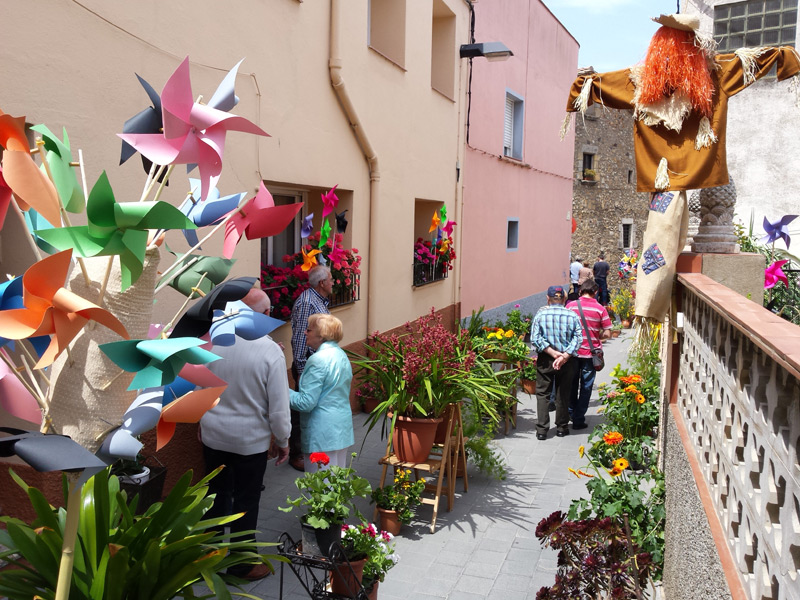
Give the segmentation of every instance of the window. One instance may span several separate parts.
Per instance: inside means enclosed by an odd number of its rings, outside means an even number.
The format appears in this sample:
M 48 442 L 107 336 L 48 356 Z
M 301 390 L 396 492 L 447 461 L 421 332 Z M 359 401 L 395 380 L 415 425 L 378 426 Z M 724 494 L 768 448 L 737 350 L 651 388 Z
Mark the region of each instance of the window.
M 286 266 L 283 260 L 283 256 L 295 254 L 300 251 L 301 243 L 300 233 L 302 216 L 308 213 L 308 206 L 304 206 L 305 211 L 301 210 L 290 225 L 280 234 L 262 240 L 262 263 L 277 266 Z M 288 205 L 304 201 L 305 194 L 298 192 L 289 192 L 285 193 L 273 192 L 273 198 L 276 206 Z
M 522 97 L 510 91 L 506 91 L 506 96 L 504 126 L 503 147 L 503 156 L 514 158 L 520 160 L 522 159 L 523 124 L 523 114 L 524 102 Z
M 634 172 L 632 169 L 628 169 L 627 176 L 627 183 L 629 184 L 633 183 L 633 176 Z
M 507 225 L 507 251 L 518 250 L 519 228 L 519 220 L 516 218 L 508 218 Z
M 440 218 L 443 202 L 420 199 L 415 199 L 414 226 L 413 267 L 412 285 L 417 287 L 429 284 L 447 278 L 452 265 L 447 236 L 441 230 L 430 232 L 434 214 Z
M 636 239 L 635 241 L 636 229 L 633 219 L 622 219 L 619 228 L 619 233 L 618 248 L 627 249 L 636 247 Z
M 455 81 L 455 67 L 456 63 L 455 52 L 455 16 L 442 0 L 434 0 L 433 6 L 431 61 L 431 86 L 451 100 L 454 99 Z
M 401 67 L 405 66 L 406 0 L 369 0 L 368 9 L 368 46 Z
M 774 46 L 783 45 L 795 46 L 797 15 L 797 0 L 747 0 L 743 2 L 714 6 L 714 37 L 720 52 L 730 52 L 742 47 Z
M 585 152 L 582 155 L 582 179 L 588 181 L 596 181 L 595 159 L 595 155 L 593 153 Z

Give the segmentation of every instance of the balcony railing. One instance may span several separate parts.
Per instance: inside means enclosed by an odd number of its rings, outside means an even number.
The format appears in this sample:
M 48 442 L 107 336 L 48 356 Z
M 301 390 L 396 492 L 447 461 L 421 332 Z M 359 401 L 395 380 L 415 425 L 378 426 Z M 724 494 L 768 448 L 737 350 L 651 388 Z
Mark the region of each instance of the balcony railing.
M 413 285 L 417 287 L 425 285 L 448 278 L 449 273 L 448 264 L 442 261 L 438 261 L 428 264 L 417 262 L 413 263 Z
M 360 284 L 350 288 L 334 292 L 329 298 L 329 309 L 354 303 L 360 299 Z

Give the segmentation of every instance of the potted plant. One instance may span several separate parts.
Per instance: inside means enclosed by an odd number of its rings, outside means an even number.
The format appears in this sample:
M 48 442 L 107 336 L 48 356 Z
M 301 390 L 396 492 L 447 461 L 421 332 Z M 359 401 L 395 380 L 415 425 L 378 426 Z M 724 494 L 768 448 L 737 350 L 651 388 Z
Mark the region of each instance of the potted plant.
M 466 399 L 487 419 L 498 420 L 494 401 L 505 396 L 507 392 L 499 382 L 493 371 L 477 358 L 468 335 L 448 331 L 433 310 L 414 325 L 407 323 L 402 333 L 390 335 L 375 334 L 366 341 L 364 354 L 349 353 L 357 376 L 374 384 L 380 391 L 382 400 L 366 421 L 370 431 L 379 423 L 384 433 L 393 435 L 394 450 L 400 460 L 408 462 L 421 462 L 427 460 L 435 435 L 436 427 L 449 405 Z M 413 428 L 431 428 L 421 435 Z
M 613 323 L 611 330 L 611 336 L 612 338 L 616 338 L 620 336 L 623 326 L 622 322 L 618 321 Z
M 523 314 L 520 309 L 521 304 L 515 304 L 512 310 L 507 313 L 505 321 L 497 321 L 495 325 L 498 328 L 502 328 L 505 330 L 511 330 L 523 336 L 523 341 L 529 344 L 533 315 L 529 313 Z
M 528 357 L 530 349 L 524 341 L 524 333 L 518 333 L 519 330 L 505 329 L 501 327 L 485 327 L 484 335 L 473 338 L 473 349 L 486 359 L 513 364 L 517 364 Z
M 364 381 L 356 390 L 355 395 L 357 402 L 361 405 L 363 412 L 370 413 L 380 404 L 380 390 L 370 381 Z
M 528 394 L 531 395 L 535 394 L 537 371 L 537 359 L 535 356 L 526 359 L 520 363 L 519 374 L 520 381 L 523 391 Z
M 593 169 L 587 168 L 583 170 L 583 179 L 586 181 L 595 181 L 597 176 L 596 171 Z
M 398 559 L 394 552 L 393 535 L 386 531 L 379 531 L 373 524 L 362 521 L 357 525 L 342 525 L 341 530 L 341 544 L 347 563 L 342 562 L 335 565 L 331 573 L 331 592 L 346 597 L 356 597 L 362 587 L 371 592 L 370 597 L 377 596 L 377 584 L 384 579 L 387 571 L 392 568 Z
M 353 452 L 350 467 L 331 466 L 325 469 L 312 468 L 294 481 L 301 495 L 296 499 L 287 498 L 288 507 L 278 507 L 285 512 L 291 512 L 295 507 L 306 509 L 306 514 L 301 517 L 303 554 L 327 556 L 331 545 L 339 539 L 340 528 L 352 512 L 361 515 L 354 503 L 355 498 L 368 496 L 371 490 L 368 480 L 357 475 L 352 466 L 352 459 L 357 455 Z M 319 452 L 310 454 L 311 465 L 328 465 L 330 460 L 327 454 Z
M 140 514 L 145 511 L 153 504 L 161 500 L 166 476 L 166 467 L 161 464 L 147 466 L 147 459 L 139 452 L 134 460 L 120 459 L 112 465 L 110 473 L 119 479 L 120 489 L 126 492 L 128 498 L 132 499 L 138 496 L 139 500 L 136 509 Z M 158 462 L 155 456 L 151 457 Z
M 634 314 L 634 299 L 631 291 L 625 288 L 622 288 L 615 293 L 610 302 L 614 312 L 620 320 L 624 329 L 629 327 Z
M 421 495 L 424 490 L 425 484 L 424 477 L 413 481 L 411 479 L 412 469 L 396 468 L 392 485 L 374 489 L 372 493 L 372 499 L 379 511 L 381 528 L 395 535 L 399 532 L 403 524 L 409 523 L 414 514 L 414 509 L 422 503 Z

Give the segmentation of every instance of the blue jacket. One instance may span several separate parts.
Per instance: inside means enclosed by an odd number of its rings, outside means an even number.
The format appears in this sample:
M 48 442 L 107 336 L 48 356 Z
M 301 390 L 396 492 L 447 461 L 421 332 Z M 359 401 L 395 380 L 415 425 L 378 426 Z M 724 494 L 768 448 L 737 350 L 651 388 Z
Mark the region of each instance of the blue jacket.
M 290 391 L 291 408 L 300 412 L 300 422 L 302 434 L 301 448 L 304 453 L 332 451 L 344 449 L 354 444 L 352 413 L 349 400 L 352 376 L 351 365 L 345 353 L 341 350 L 336 342 L 330 341 L 321 344 L 317 351 L 307 359 L 299 384 L 300 392 Z

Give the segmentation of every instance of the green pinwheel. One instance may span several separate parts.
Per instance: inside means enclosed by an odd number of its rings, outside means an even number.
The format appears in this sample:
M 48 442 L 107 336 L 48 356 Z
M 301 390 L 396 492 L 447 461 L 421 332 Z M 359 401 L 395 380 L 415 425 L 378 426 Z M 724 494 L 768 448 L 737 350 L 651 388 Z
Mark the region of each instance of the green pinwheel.
M 85 200 L 82 188 L 78 182 L 72 162 L 73 160 L 69 143 L 69 139 L 65 127 L 63 131 L 63 141 L 59 140 L 57 136 L 51 132 L 47 126 L 43 124 L 32 126 L 31 129 L 42 135 L 47 160 L 57 192 L 65 210 L 75 213 L 83 212 Z
M 40 230 L 36 232 L 39 237 L 60 250 L 72 248 L 76 254 L 83 257 L 110 256 L 118 255 L 120 259 L 123 291 L 136 282 L 142 272 L 148 238 L 148 229 L 193 229 L 197 227 L 180 210 L 165 202 L 117 203 L 104 170 L 89 195 L 86 210 L 88 225 Z
M 158 287 L 169 279 L 169 286 L 188 297 L 197 290 L 204 296 L 210 292 L 214 287 L 226 279 L 236 259 L 226 259 L 219 257 L 196 255 L 186 261 L 187 268 L 183 270 L 177 275 L 168 275 L 159 282 Z M 182 255 L 177 255 L 179 259 Z

